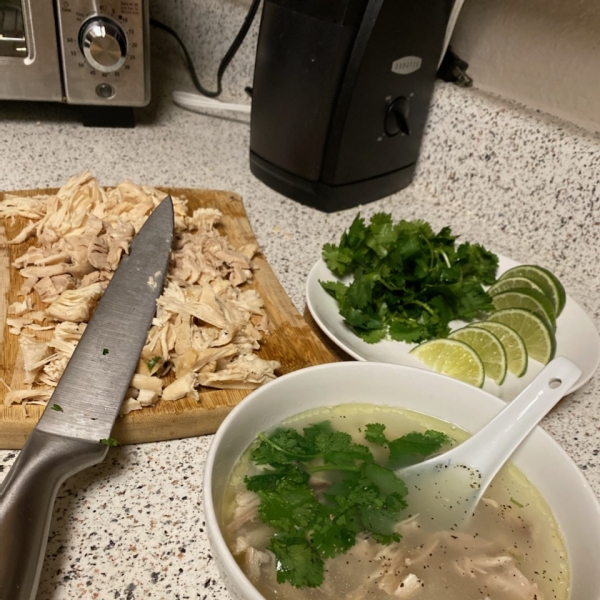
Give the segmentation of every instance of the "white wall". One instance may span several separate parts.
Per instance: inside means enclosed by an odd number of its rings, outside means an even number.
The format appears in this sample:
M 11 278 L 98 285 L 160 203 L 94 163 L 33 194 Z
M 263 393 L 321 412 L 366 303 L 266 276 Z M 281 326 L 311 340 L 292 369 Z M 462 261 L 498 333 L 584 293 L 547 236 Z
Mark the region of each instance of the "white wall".
M 468 73 L 473 77 L 475 86 L 521 102 L 526 105 L 563 118 L 593 131 L 600 131 L 600 0 L 466 0 L 458 21 L 451 43 L 458 55 L 469 63 Z

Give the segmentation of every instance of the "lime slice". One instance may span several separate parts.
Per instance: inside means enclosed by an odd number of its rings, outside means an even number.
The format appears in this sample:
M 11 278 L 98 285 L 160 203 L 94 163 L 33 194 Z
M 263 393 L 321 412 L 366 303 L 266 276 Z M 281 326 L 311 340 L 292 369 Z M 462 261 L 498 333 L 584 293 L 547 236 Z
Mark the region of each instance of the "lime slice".
M 535 265 L 521 265 L 510 269 L 502 274 L 499 280 L 515 277 L 525 277 L 537 284 L 552 303 L 555 309 L 555 314 L 557 317 L 561 314 L 566 302 L 566 294 L 564 288 L 556 276 L 546 269 Z
M 485 321 L 470 324 L 471 327 L 486 329 L 495 335 L 500 341 L 504 347 L 507 358 L 507 369 L 517 377 L 522 377 L 527 370 L 528 362 L 528 357 L 525 345 L 521 337 L 515 330 L 501 322 Z
M 532 289 L 543 295 L 543 290 L 534 282 L 532 280 L 525 277 L 506 277 L 499 280 L 487 290 L 488 294 L 492 296 L 502 292 L 517 288 L 524 289 L 522 288 Z
M 493 306 L 498 310 L 509 308 L 521 308 L 529 310 L 537 314 L 549 322 L 554 331 L 556 327 L 556 323 L 554 309 L 552 304 L 546 296 L 532 289 L 520 288 L 499 293 L 492 297 Z
M 554 357 L 556 349 L 556 343 L 554 335 L 550 326 L 546 321 L 535 313 L 525 309 L 515 308 L 509 308 L 493 312 L 488 318 L 489 321 L 502 323 L 514 329 L 522 338 L 527 350 L 528 356 L 533 359 L 543 364 L 546 364 Z
M 438 372 L 455 378 L 478 387 L 482 387 L 485 377 L 485 370 L 482 360 L 475 351 L 467 344 L 459 340 L 443 339 L 436 339 L 422 343 L 414 348 L 409 352 L 428 367 Z
M 477 328 L 468 326 L 454 331 L 449 335 L 449 339 L 459 340 L 469 345 L 477 354 L 483 363 L 485 371 L 485 375 L 491 378 L 496 384 L 501 385 L 505 378 L 507 370 L 507 357 L 505 349 L 499 339 L 491 332 L 485 329 Z

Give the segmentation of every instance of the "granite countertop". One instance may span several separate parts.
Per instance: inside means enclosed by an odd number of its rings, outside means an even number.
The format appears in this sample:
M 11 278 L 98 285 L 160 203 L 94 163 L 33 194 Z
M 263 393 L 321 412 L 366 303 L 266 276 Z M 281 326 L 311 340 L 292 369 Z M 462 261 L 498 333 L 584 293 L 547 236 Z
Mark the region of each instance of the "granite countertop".
M 397 218 L 425 218 L 436 228 L 448 225 L 456 232 L 512 259 L 545 265 L 560 277 L 569 293 L 600 326 L 600 300 L 596 287 L 600 277 L 598 254 L 600 223 L 600 137 L 549 117 L 474 90 L 464 90 L 441 82 L 436 89 L 416 180 L 408 189 L 359 209 L 366 217 L 378 211 L 389 211 Z M 138 126 L 132 130 L 82 128 L 72 108 L 60 105 L 0 103 L 0 188 L 4 190 L 61 186 L 72 175 L 90 168 L 102 184 L 112 185 L 126 178 L 147 184 L 232 190 L 242 195 L 251 223 L 266 257 L 299 311 L 304 311 L 304 284 L 324 242 L 336 240 L 356 215 L 357 208 L 328 215 L 281 197 L 252 177 L 248 165 L 249 123 L 188 112 L 172 105 L 168 91 L 177 85 L 168 70 L 161 73 L 164 89 L 138 117 Z M 203 467 L 212 435 L 196 438 L 110 449 L 106 461 L 67 480 L 58 494 L 38 596 L 39 600 L 94 599 L 225 599 L 229 598 L 218 575 L 206 537 L 201 499 Z M 543 425 L 576 461 L 600 497 L 600 380 L 597 375 L 546 418 Z M 0 479 L 5 476 L 18 453 L 0 450 Z

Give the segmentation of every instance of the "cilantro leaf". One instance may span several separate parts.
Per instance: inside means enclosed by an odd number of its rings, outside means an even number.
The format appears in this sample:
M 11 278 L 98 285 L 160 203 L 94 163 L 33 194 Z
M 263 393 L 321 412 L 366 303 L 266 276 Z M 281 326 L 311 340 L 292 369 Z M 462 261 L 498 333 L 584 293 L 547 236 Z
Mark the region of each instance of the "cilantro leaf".
M 373 272 L 365 274 L 360 267 L 355 273 L 354 280 L 350 283 L 345 292 L 345 300 L 355 308 L 362 309 L 371 304 L 374 295 L 374 291 L 379 280 L 379 274 Z
M 292 585 L 299 588 L 306 587 L 318 587 L 324 580 L 324 561 L 315 549 L 309 543 L 306 539 L 298 535 L 275 535 L 267 547 L 275 555 L 277 566 L 277 579 L 278 583 L 288 582 Z
M 331 281 L 319 281 L 324 290 L 337 300 L 339 302 L 341 302 L 345 296 L 347 286 L 341 282 Z
M 390 320 L 389 325 L 389 334 L 392 340 L 401 341 L 409 343 L 417 342 L 428 336 L 428 329 L 426 323 L 420 323 L 414 320 L 402 319 L 397 319 L 395 318 Z
M 259 489 L 258 494 L 261 501 L 259 508 L 259 514 L 263 522 L 283 532 L 293 532 L 307 528 L 321 508 L 313 490 L 307 484 L 301 485 L 282 478 L 272 489 Z
M 148 371 L 150 371 L 151 372 L 156 364 L 162 360 L 162 356 L 155 356 L 148 360 L 147 365 Z
M 365 430 L 365 439 L 370 442 L 380 445 L 385 445 L 388 441 L 384 433 L 386 426 L 380 423 L 371 423 L 366 425 Z
M 100 439 L 99 442 L 100 443 L 107 446 L 112 447 L 116 447 L 120 444 L 119 443 L 116 439 L 112 438 L 109 438 L 105 439 Z
M 362 471 L 366 478 L 377 486 L 379 492 L 385 496 L 397 494 L 401 497 L 407 496 L 408 491 L 404 482 L 396 476 L 394 472 L 375 463 L 364 464 Z
M 386 332 L 385 328 L 382 327 L 378 329 L 374 329 L 367 331 L 362 330 L 355 332 L 367 343 L 373 344 L 378 342 L 385 338 Z
M 472 319 L 480 312 L 489 312 L 495 309 L 491 298 L 476 282 L 464 281 L 460 287 L 460 291 L 456 293 L 457 299 L 457 307 L 456 312 L 458 317 L 468 320 Z
M 382 213 L 378 213 L 371 218 L 369 230 L 369 235 L 366 241 L 366 245 L 370 248 L 380 257 L 385 257 L 388 253 L 390 246 L 396 241 L 398 234 L 394 227 L 392 219 L 389 214 Z
M 342 235 L 342 245 L 349 248 L 354 249 L 358 248 L 364 240 L 368 232 L 368 228 L 366 227 L 364 219 L 360 216 L 360 212 L 355 218 L 348 231 L 348 232 Z
M 342 276 L 348 272 L 349 265 L 352 263 L 352 253 L 350 249 L 337 247 L 332 244 L 325 244 L 322 251 L 322 256 L 328 267 L 335 273 Z
M 278 484 L 287 479 L 289 483 L 294 483 L 299 486 L 307 484 L 309 480 L 309 474 L 293 466 L 289 465 L 270 470 L 267 470 L 262 473 L 245 478 L 245 482 L 248 490 L 258 493 L 263 490 L 272 490 L 277 488 Z
M 348 522 L 352 522 L 351 517 L 348 513 L 342 513 L 338 518 L 323 519 L 314 524 L 311 536 L 311 543 L 323 558 L 332 558 L 347 551 L 355 545 L 355 540 L 357 532 L 355 527 L 348 527 Z
M 257 465 L 270 464 L 275 465 L 291 463 L 300 458 L 311 458 L 311 453 L 307 447 L 306 441 L 303 436 L 293 429 L 277 429 L 269 436 L 259 435 L 260 442 L 251 454 L 252 459 Z
M 474 276 L 481 280 L 485 284 L 491 285 L 496 281 L 495 277 L 499 262 L 498 257 L 479 244 L 463 243 L 456 249 L 456 257 L 457 261 L 463 268 L 463 277 L 468 278 Z
M 442 447 L 450 442 L 450 438 L 446 434 L 432 430 L 428 430 L 423 433 L 412 432 L 394 440 L 388 443 L 390 453 L 388 465 L 389 469 L 396 469 L 416 463 L 426 458 L 439 451 Z
M 378 330 L 384 328 L 384 322 L 379 318 L 375 316 L 372 316 L 365 311 L 361 311 L 351 306 L 342 305 L 341 308 L 340 313 L 351 327 L 358 330 Z
M 334 466 L 338 467 L 352 465 L 357 461 L 373 461 L 373 457 L 369 449 L 365 446 L 353 443 L 351 436 L 345 432 L 333 431 L 329 432 L 319 431 L 314 438 L 314 444 L 317 452 L 323 459 L 327 468 Z M 320 469 L 323 467 L 316 467 L 312 470 Z M 311 435 L 310 428 L 307 435 Z M 305 436 L 308 432 L 305 428 Z

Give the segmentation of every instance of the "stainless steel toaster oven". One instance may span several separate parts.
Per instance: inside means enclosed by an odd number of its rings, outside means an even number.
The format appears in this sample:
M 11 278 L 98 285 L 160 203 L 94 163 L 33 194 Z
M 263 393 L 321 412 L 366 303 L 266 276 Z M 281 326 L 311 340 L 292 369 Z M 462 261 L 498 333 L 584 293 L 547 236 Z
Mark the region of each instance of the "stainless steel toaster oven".
M 69 104 L 114 107 L 146 106 L 150 98 L 149 53 L 149 27 L 148 0 L 0 0 L 0 100 L 27 100 L 64 102 Z

